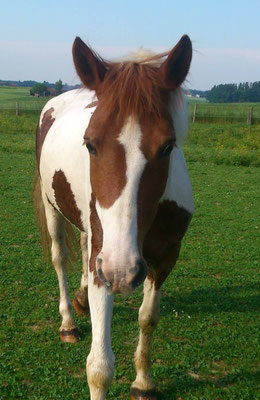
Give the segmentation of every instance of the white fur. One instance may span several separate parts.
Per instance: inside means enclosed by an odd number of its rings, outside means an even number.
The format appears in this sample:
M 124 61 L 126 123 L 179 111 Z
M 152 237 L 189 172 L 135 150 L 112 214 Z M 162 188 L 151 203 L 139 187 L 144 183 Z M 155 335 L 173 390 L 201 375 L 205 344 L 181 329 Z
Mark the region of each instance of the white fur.
M 172 151 L 170 159 L 169 172 L 167 181 L 164 193 L 160 201 L 161 202 L 164 200 L 172 200 L 176 202 L 178 206 L 183 208 L 192 214 L 194 213 L 194 206 L 192 190 L 191 184 L 186 165 L 186 162 L 182 151 L 179 147 L 175 147 Z
M 188 131 L 188 107 L 186 99 L 183 93 L 182 89 L 178 89 L 173 92 L 171 92 L 170 97 L 170 102 L 169 107 L 172 118 L 176 136 L 176 144 L 180 147 L 183 143 L 187 135 Z
M 160 201 L 167 200 L 172 200 L 176 202 L 178 206 L 183 208 L 192 214 L 194 213 L 194 204 L 191 184 L 184 156 L 180 147 L 186 137 L 188 129 L 188 112 L 187 103 L 181 90 L 176 91 L 171 93 L 170 101 L 170 105 L 169 105 L 175 131 L 176 137 L 176 143 L 177 147 L 174 147 L 170 157 L 170 161 L 168 177 L 164 193 Z
M 111 345 L 111 325 L 113 306 L 113 296 L 108 294 L 108 293 L 104 286 L 98 288 L 93 282 L 93 274 L 92 271 L 89 275 L 88 293 L 92 327 L 92 339 L 91 350 L 87 358 L 87 366 L 86 364 L 87 378 L 91 395 L 91 400 L 104 400 L 108 389 L 112 381 L 114 369 L 114 356 Z
M 109 261 L 114 267 L 123 268 L 127 265 L 134 266 L 137 258 L 139 258 L 137 242 L 137 195 L 140 179 L 146 163 L 146 159 L 140 149 L 141 138 L 142 134 L 139 125 L 133 119 L 129 118 L 118 138 L 125 150 L 126 164 L 126 175 L 127 181 L 120 196 L 109 209 L 102 208 L 97 201 L 97 210 L 103 229 L 103 245 L 101 254 L 104 259 L 109 257 Z
M 93 92 L 86 89 L 81 89 L 68 92 L 50 100 L 44 108 L 41 115 L 41 121 L 45 112 L 53 107 L 54 109 L 52 116 L 55 120 L 48 132 L 42 148 L 40 164 L 40 173 L 45 191 L 50 201 L 58 208 L 52 186 L 52 182 L 55 171 L 62 170 L 71 186 L 78 207 L 82 213 L 81 217 L 84 229 L 87 230 L 89 211 L 88 205 L 90 200 L 89 155 L 88 151 L 85 146 L 82 146 L 84 133 L 87 127 L 94 108 L 86 108 L 87 105 L 93 101 Z
M 66 276 L 66 269 L 67 251 L 65 243 L 64 228 L 64 220 L 60 213 L 53 208 L 49 203 L 45 195 L 44 191 L 42 191 L 42 197 L 45 209 L 45 212 L 48 229 L 52 242 L 52 246 L 51 250 L 52 256 L 52 262 L 57 274 L 59 285 L 60 292 L 59 311 L 62 318 L 62 322 L 60 327 L 60 331 L 67 331 L 71 330 L 75 328 L 75 326 L 72 315 L 72 306 L 69 297 L 67 281 Z

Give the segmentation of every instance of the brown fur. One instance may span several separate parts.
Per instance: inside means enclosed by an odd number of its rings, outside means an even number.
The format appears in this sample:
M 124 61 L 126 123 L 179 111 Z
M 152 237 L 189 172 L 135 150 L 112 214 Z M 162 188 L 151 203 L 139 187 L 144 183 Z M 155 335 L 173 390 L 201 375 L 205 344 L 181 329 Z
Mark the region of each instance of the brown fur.
M 134 115 L 140 117 L 144 115 L 151 117 L 155 115 L 160 117 L 162 113 L 168 105 L 168 101 L 164 100 L 168 98 L 168 94 L 162 88 L 163 85 L 160 80 L 159 68 L 153 64 L 149 64 L 133 62 L 124 62 L 122 63 L 111 63 L 103 81 L 100 86 L 98 93 L 99 103 L 108 115 L 116 113 L 120 120 L 126 120 L 127 116 Z
M 54 122 L 55 120 L 51 115 L 54 110 L 54 108 L 52 107 L 44 113 L 41 126 L 38 124 L 36 132 L 36 157 L 38 169 L 39 169 L 41 152 L 44 141 L 47 134 L 50 128 Z
M 92 193 L 91 197 L 90 206 L 90 221 L 92 234 L 91 241 L 91 256 L 89 262 L 89 269 L 94 275 L 94 284 L 95 284 L 99 287 L 103 285 L 103 284 L 100 280 L 97 274 L 96 267 L 96 258 L 100 251 L 101 251 L 103 240 L 103 232 L 102 228 L 96 209 L 96 199 L 94 195 Z
M 119 196 L 123 189 L 126 183 L 126 167 L 125 152 L 123 146 L 118 142 L 117 138 L 122 128 L 122 125 L 118 123 L 111 123 L 110 120 L 114 115 L 107 116 L 106 111 L 98 105 L 97 109 L 91 118 L 88 128 L 87 128 L 84 136 L 85 142 L 93 144 L 98 153 L 98 157 L 90 155 L 90 172 L 92 191 L 102 207 L 109 208 Z
M 60 171 L 56 171 L 53 177 L 52 188 L 53 188 L 56 202 L 62 214 L 81 231 L 84 231 L 81 218 L 81 212 L 76 204 L 75 197 L 71 189 L 71 186 L 62 170 L 58 170 Z
M 168 200 L 166 200 L 159 204 L 157 213 L 152 225 L 145 238 L 144 245 L 144 256 L 149 265 L 148 274 L 148 278 L 155 282 L 156 289 L 160 288 L 163 283 L 173 268 L 178 258 L 182 240 L 191 220 L 191 214 L 184 209 L 178 206 L 176 202 Z
M 39 229 L 43 251 L 45 258 L 49 258 L 51 254 L 50 250 L 51 248 L 51 239 L 49 235 L 47 225 L 44 206 L 42 198 L 40 177 L 37 169 L 34 178 L 33 186 L 34 198 L 34 211 L 37 224 Z M 71 266 L 76 262 L 78 250 L 78 239 L 72 226 L 70 222 L 66 220 L 65 225 L 65 237 L 66 245 L 68 249 L 68 265 Z
M 141 61 L 109 62 L 104 60 L 98 55 L 79 38 L 76 38 L 73 45 L 73 57 L 76 70 L 84 85 L 90 89 L 96 91 L 100 103 L 107 116 L 116 113 L 117 118 L 124 120 L 131 115 L 139 116 L 146 115 L 148 118 L 155 115 L 160 117 L 162 112 L 168 105 L 168 98 L 169 92 L 178 88 L 184 80 L 188 72 L 192 56 L 192 45 L 188 36 L 184 35 L 172 50 L 168 53 L 159 54 Z M 168 55 L 167 59 L 163 62 L 163 57 Z

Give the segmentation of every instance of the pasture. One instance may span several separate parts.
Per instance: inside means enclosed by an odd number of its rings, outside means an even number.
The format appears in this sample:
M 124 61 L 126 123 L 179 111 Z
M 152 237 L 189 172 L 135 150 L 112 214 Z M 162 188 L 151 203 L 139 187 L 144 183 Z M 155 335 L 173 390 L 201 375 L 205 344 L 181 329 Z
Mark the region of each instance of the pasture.
M 28 112 L 32 113 L 33 112 L 38 113 L 49 99 L 49 97 L 41 97 L 39 98 L 29 95 L 30 88 L 26 87 L 20 87 L 0 86 L 0 112 L 6 112 L 15 113 L 16 109 L 16 104 L 18 101 L 20 112 Z
M 250 400 L 259 398 L 258 383 L 259 351 L 257 313 L 259 307 L 258 288 L 259 276 L 259 200 L 260 196 L 259 149 L 260 126 L 205 124 L 193 124 L 184 149 L 194 191 L 196 212 L 184 241 L 180 258 L 174 270 L 164 285 L 161 306 L 161 319 L 154 335 L 152 377 L 159 385 L 161 390 L 160 399 L 167 400 Z M 81 335 L 80 343 L 75 344 L 62 343 L 59 338 L 58 287 L 56 275 L 50 263 L 43 260 L 39 237 L 33 215 L 32 198 L 32 183 L 35 167 L 34 146 L 34 133 L 37 122 L 37 115 L 25 115 L 18 117 L 10 115 L 0 115 L 0 159 L 1 271 L 0 285 L 1 317 L 0 400 L 27 400 L 90 399 L 85 374 L 85 360 L 90 348 L 91 334 L 90 318 L 75 316 Z M 142 300 L 140 288 L 131 296 L 126 298 L 116 295 L 112 327 L 112 344 L 116 358 L 115 373 L 108 399 L 129 399 L 130 384 L 135 378 L 132 360 L 138 337 L 137 313 Z M 67 273 L 71 298 L 78 285 L 80 278 L 80 264 Z
M 190 119 L 193 119 L 195 102 L 196 104 L 196 109 L 195 122 L 202 122 L 227 123 L 241 123 L 246 124 L 247 122 L 249 112 L 252 112 L 252 124 L 260 124 L 260 103 L 243 103 L 217 104 L 205 102 L 200 99 L 188 98 Z M 0 86 L 0 112 L 9 112 L 14 115 L 16 111 L 16 101 L 19 105 L 19 113 L 23 114 L 26 113 L 38 113 L 50 98 L 51 97 L 41 97 L 39 98 L 29 95 L 30 88 L 24 87 L 14 87 Z

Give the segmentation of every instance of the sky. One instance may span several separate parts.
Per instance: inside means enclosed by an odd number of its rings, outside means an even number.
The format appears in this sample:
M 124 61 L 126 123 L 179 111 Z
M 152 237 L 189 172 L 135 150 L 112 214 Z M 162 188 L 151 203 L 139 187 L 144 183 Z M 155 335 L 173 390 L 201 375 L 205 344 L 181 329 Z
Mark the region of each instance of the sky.
M 190 71 L 185 86 L 192 89 L 207 90 L 217 84 L 260 81 L 260 0 L 254 0 L 206 0 L 177 0 L 50 0 L 0 0 L 0 80 L 30 80 L 55 82 L 59 79 L 71 85 L 79 83 L 73 64 L 71 50 L 74 39 L 77 35 L 105 58 L 111 59 L 126 55 L 130 52 L 136 51 L 141 47 L 157 52 L 170 50 L 176 44 L 183 34 L 189 34 L 193 44 L 193 58 Z

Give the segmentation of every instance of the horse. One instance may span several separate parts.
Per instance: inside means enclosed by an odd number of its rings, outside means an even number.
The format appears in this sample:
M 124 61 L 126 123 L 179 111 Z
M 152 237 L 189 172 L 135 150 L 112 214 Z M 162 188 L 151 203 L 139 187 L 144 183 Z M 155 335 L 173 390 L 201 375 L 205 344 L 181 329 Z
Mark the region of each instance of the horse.
M 104 400 L 112 380 L 115 360 L 111 345 L 111 324 L 114 293 L 131 294 L 134 289 L 143 283 L 143 299 L 138 318 L 140 329 L 139 340 L 134 357 L 136 377 L 130 388 L 131 399 L 155 400 L 158 395 L 150 374 L 151 359 L 150 351 L 153 332 L 159 320 L 159 304 L 162 285 L 178 259 L 182 240 L 191 220 L 194 210 L 192 189 L 181 145 L 187 132 L 188 123 L 187 108 L 181 86 L 189 71 L 192 55 L 192 45 L 189 37 L 185 34 L 170 52 L 143 60 L 115 62 L 104 60 L 77 36 L 74 42 L 72 52 L 76 71 L 82 83 L 82 88 L 69 91 L 51 99 L 42 110 L 36 133 L 36 153 L 38 176 L 35 196 L 43 233 L 48 232 L 51 239 L 51 258 L 58 277 L 60 293 L 59 310 L 62 320 L 59 330 L 61 340 L 67 342 L 77 342 L 78 334 L 72 315 L 72 304 L 69 298 L 66 275 L 66 264 L 68 252 L 66 239 L 69 227 L 74 226 L 79 230 L 83 264 L 81 282 L 73 300 L 74 307 L 78 313 L 85 313 L 90 310 L 92 329 L 92 342 L 86 365 L 86 370 L 91 400 Z

